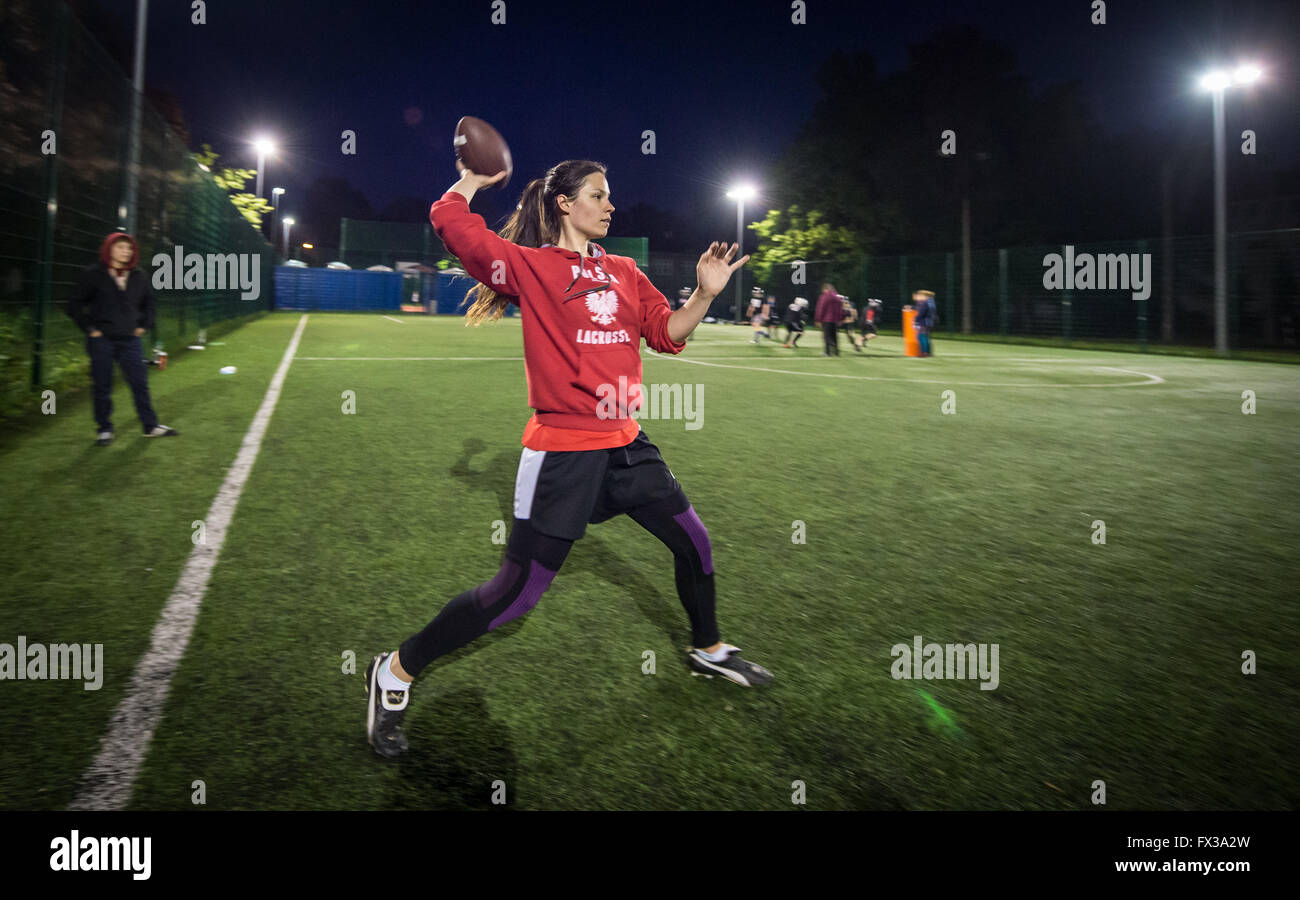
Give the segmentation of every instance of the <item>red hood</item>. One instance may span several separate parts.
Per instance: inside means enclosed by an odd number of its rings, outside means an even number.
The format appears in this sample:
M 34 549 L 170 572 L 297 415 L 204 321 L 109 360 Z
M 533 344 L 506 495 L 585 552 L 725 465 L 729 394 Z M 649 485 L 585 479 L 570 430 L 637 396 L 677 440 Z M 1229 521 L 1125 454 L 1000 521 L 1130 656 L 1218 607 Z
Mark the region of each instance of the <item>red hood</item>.
M 124 269 L 115 269 L 119 271 L 128 271 L 136 267 L 139 256 L 138 242 L 132 236 L 123 232 L 117 231 L 108 234 L 102 242 L 99 253 L 99 260 L 112 271 L 116 268 L 111 261 L 110 250 L 113 243 L 120 239 L 124 239 L 130 242 L 132 249 L 132 256 Z

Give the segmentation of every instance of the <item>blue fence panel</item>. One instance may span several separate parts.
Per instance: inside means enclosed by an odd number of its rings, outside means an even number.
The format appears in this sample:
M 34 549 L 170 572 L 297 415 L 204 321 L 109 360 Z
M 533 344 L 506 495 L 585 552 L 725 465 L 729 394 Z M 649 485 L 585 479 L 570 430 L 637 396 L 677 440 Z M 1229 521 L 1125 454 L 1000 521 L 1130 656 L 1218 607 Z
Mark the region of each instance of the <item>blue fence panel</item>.
M 282 266 L 275 269 L 275 300 L 277 309 L 312 310 L 378 310 L 399 311 L 402 303 L 402 274 L 348 270 L 305 268 Z
M 477 281 L 466 274 L 441 272 L 436 275 L 436 314 L 463 315 L 470 304 L 461 307 L 470 291 L 477 285 Z M 512 304 L 506 308 L 505 316 L 512 316 L 516 314 L 517 307 Z

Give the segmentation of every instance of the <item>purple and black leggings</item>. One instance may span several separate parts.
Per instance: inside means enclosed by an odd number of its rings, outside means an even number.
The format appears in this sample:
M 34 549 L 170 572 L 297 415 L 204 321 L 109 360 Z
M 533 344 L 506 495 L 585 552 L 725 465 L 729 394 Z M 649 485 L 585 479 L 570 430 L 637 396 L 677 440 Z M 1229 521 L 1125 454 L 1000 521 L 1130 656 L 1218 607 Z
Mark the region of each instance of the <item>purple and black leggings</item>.
M 515 518 L 500 569 L 493 578 L 452 598 L 423 630 L 407 639 L 400 647 L 401 667 L 414 677 L 434 660 L 531 611 L 550 586 L 575 541 L 537 533 L 529 520 Z M 628 515 L 667 546 L 674 555 L 677 592 L 691 623 L 693 646 L 708 647 L 719 641 L 715 610 L 715 589 L 711 550 L 707 530 L 680 488 L 675 495 L 628 510 Z

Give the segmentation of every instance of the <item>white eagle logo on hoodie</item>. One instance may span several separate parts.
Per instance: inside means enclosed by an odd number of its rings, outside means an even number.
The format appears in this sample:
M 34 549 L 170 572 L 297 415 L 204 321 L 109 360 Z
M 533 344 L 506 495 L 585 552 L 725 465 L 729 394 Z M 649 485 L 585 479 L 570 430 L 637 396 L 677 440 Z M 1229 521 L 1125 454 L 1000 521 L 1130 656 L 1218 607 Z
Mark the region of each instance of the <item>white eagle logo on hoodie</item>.
M 611 289 L 591 294 L 586 301 L 587 309 L 592 313 L 591 320 L 600 325 L 609 325 L 615 321 L 618 307 L 618 295 Z

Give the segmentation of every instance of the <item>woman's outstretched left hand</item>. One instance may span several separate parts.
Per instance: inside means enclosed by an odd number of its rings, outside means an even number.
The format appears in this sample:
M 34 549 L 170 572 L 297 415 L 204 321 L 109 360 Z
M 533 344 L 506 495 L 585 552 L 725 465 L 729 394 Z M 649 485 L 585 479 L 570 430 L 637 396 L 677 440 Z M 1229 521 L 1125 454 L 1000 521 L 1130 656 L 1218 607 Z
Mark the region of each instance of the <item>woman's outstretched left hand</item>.
M 733 243 L 729 246 L 724 242 L 714 242 L 701 256 L 697 264 L 697 282 L 700 290 L 714 298 L 725 288 L 732 274 L 751 258 L 748 254 L 733 263 L 732 261 L 739 249 L 737 244 Z

